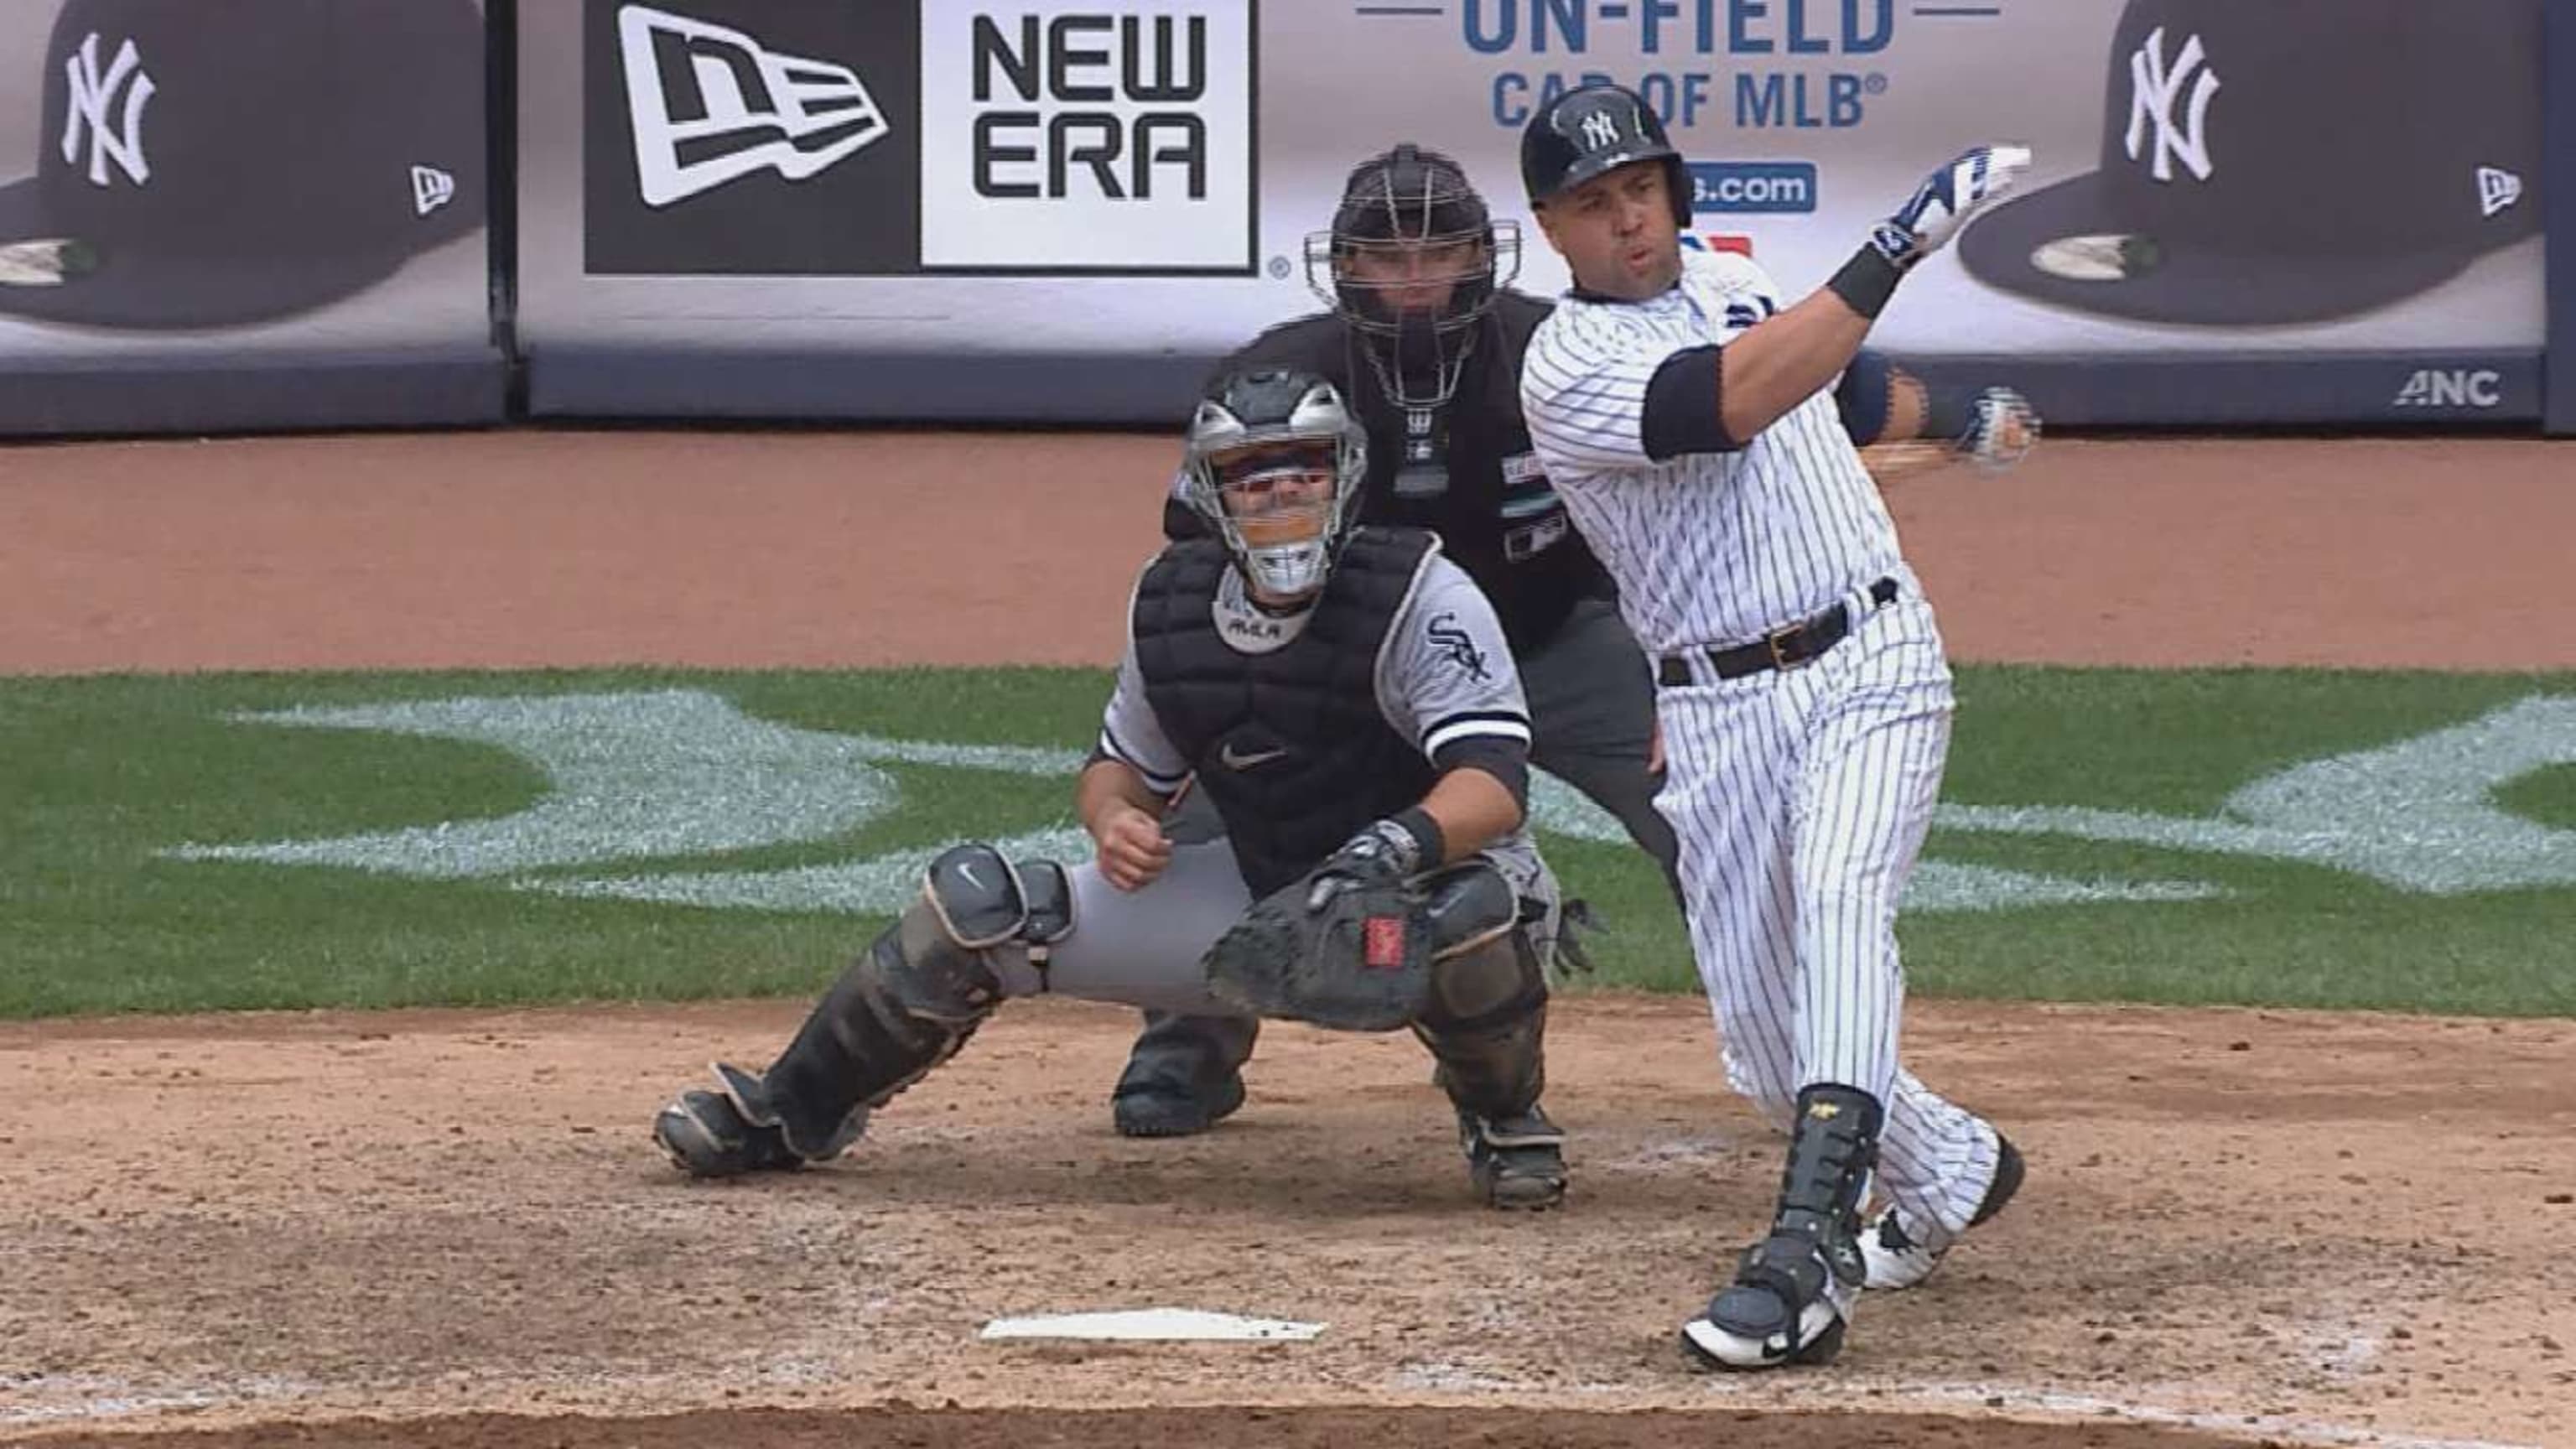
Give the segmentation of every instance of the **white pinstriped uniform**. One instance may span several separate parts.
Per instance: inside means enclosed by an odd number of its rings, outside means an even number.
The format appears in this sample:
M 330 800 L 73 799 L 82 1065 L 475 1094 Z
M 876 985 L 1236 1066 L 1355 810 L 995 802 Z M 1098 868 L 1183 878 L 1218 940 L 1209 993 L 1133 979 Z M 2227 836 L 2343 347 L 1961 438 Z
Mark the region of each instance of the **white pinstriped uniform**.
M 1858 621 L 1850 637 L 1807 666 L 1722 680 L 1695 668 L 1693 684 L 1658 692 L 1669 774 L 1656 806 L 1675 824 L 1695 957 L 1723 1039 L 1730 1083 L 1784 1126 L 1800 1088 L 1827 1081 L 1870 1091 L 1888 1108 L 1878 1184 L 1910 1221 L 1963 1231 L 1994 1173 L 1999 1142 L 1991 1125 L 1933 1094 L 1898 1066 L 1903 984 L 1893 920 L 1937 798 L 1953 706 L 1951 679 L 1932 612 L 1900 554 L 1894 527 L 1826 392 L 1807 399 L 1736 452 L 1651 461 L 1640 441 L 1647 382 L 1673 352 L 1725 342 L 1779 309 L 1778 289 L 1755 263 L 1734 254 L 1686 253 L 1678 286 L 1642 303 L 1605 302 L 1570 295 L 1532 338 L 1522 377 L 1523 406 L 1540 456 L 1577 526 L 1616 579 L 1626 620 L 1650 656 L 1744 643 L 1845 601 Z M 1867 588 L 1883 576 L 1900 584 L 1896 603 L 1874 607 Z

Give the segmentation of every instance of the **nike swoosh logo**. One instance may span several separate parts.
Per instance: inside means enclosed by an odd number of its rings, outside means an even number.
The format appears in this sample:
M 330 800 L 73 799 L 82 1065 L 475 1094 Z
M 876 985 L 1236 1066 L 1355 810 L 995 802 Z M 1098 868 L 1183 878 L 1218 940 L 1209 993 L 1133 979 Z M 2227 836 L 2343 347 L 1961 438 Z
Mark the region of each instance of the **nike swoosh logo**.
M 1221 762 L 1231 770 L 1242 771 L 1284 757 L 1290 752 L 1284 747 L 1256 753 L 1240 754 L 1229 744 L 1221 748 L 1220 755 Z

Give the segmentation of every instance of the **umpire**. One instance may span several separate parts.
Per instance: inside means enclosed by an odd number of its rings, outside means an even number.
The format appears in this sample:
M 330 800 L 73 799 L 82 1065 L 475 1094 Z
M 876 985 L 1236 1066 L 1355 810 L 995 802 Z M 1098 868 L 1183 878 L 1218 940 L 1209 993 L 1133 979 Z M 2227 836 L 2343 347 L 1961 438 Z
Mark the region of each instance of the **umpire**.
M 1261 362 L 1319 373 L 1340 387 L 1366 425 L 1370 465 L 1361 504 L 1363 522 L 1429 528 L 1494 603 L 1523 680 L 1534 731 L 1530 762 L 1565 780 L 1611 813 L 1674 881 L 1676 837 L 1651 804 L 1661 778 L 1650 766 L 1654 703 L 1647 663 L 1619 617 L 1613 589 L 1539 467 L 1517 401 L 1521 354 L 1550 304 L 1509 288 L 1520 255 L 1517 223 L 1496 223 L 1458 164 L 1442 154 L 1403 143 L 1352 171 L 1329 231 L 1308 238 L 1307 279 L 1332 308 L 1270 329 L 1219 366 L 1222 373 Z M 1203 1131 L 1242 1104 L 1241 1066 L 1254 1047 L 1258 1021 L 1151 1013 L 1112 1101 L 1117 1130 L 1128 1136 L 1181 1136 Z M 1187 802 L 1166 825 L 1176 840 L 1214 832 L 1213 813 Z M 1177 495 L 1165 505 L 1165 534 L 1175 540 L 1204 532 L 1198 515 Z

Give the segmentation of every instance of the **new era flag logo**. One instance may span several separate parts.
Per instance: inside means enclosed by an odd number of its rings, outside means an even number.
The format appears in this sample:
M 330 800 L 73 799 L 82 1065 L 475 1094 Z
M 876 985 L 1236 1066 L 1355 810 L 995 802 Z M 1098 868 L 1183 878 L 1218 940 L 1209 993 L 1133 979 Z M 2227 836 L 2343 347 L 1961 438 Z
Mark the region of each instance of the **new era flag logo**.
M 2477 169 L 2477 180 L 2482 216 L 2490 218 L 2518 203 L 2523 195 L 2524 183 L 2517 174 L 2499 168 L 2482 166 Z
M 433 167 L 413 164 L 410 171 L 416 215 L 424 218 L 450 203 L 455 196 L 456 184 L 452 174 Z
M 760 170 L 772 171 L 791 182 L 806 180 L 886 135 L 890 126 L 858 75 L 845 64 L 772 52 L 750 34 L 640 5 L 626 5 L 618 13 L 619 37 L 642 201 L 661 208 Z

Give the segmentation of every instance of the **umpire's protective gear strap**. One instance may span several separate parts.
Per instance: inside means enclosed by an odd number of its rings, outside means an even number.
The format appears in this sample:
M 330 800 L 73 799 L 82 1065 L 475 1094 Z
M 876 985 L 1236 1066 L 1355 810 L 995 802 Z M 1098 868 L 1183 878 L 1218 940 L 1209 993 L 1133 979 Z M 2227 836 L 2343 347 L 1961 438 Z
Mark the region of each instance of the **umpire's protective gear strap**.
M 1746 444 L 1730 435 L 1722 418 L 1723 349 L 1713 344 L 1676 351 L 1660 364 L 1647 385 L 1642 414 L 1640 441 L 1646 457 L 1661 463 L 1686 454 L 1739 452 Z

